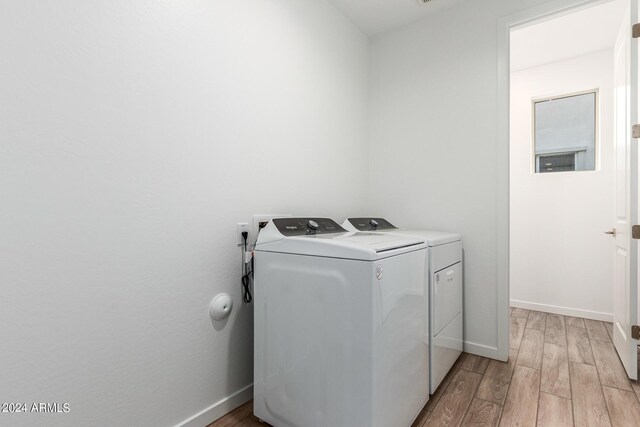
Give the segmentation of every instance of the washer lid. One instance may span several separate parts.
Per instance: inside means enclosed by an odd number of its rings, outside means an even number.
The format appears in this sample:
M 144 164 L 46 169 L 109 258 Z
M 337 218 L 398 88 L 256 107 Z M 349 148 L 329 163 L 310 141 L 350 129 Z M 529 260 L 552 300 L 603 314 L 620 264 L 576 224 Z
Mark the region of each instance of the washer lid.
M 426 244 L 424 239 L 396 234 L 386 233 L 360 232 L 347 232 L 333 221 L 326 218 L 288 218 L 280 220 L 272 220 L 260 233 L 256 247 L 257 252 L 274 252 L 349 259 L 370 261 L 425 248 Z M 315 233 L 306 231 L 302 227 L 290 228 L 305 222 L 312 221 L 320 227 L 321 222 L 327 226 L 334 227 L 328 221 L 333 222 L 341 231 L 332 233 L 328 232 Z

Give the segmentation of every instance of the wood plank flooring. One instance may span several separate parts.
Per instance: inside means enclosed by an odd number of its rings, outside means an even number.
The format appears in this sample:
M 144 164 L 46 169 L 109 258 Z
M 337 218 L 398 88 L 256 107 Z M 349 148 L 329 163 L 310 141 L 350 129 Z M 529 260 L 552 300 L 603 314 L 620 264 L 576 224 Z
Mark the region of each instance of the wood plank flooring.
M 504 363 L 469 354 L 463 353 L 416 419 L 412 427 L 452 426 L 476 426 L 491 427 L 500 426 L 563 427 L 601 426 L 624 427 L 640 426 L 640 382 L 629 381 L 612 343 L 612 327 L 609 323 L 514 308 L 511 311 L 510 361 Z M 208 427 L 269 427 L 253 416 L 253 402 L 248 402 L 215 422 Z

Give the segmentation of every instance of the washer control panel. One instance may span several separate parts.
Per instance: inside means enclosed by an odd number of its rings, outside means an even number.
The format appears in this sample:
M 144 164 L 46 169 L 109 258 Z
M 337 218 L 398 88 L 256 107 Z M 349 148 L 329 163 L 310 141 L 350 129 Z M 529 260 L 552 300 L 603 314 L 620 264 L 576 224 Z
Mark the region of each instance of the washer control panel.
M 359 231 L 370 231 L 391 230 L 398 228 L 394 226 L 384 218 L 349 218 L 348 221 Z
M 274 225 L 276 226 L 279 232 L 285 236 L 297 236 L 321 234 L 343 233 L 347 231 L 334 221 L 328 218 L 279 218 L 273 220 Z

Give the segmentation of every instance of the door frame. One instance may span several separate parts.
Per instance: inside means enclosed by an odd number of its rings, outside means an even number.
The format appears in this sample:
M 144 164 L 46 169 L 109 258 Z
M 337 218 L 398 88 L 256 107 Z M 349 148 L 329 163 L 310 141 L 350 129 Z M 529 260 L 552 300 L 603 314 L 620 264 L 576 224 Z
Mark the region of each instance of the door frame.
M 513 28 L 525 26 L 573 12 L 588 7 L 609 2 L 614 0 L 551 0 L 541 5 L 517 12 L 499 19 L 497 30 L 498 55 L 497 59 L 498 99 L 498 132 L 497 155 L 498 162 L 497 179 L 498 196 L 497 201 L 497 322 L 497 358 L 503 362 L 509 358 L 510 338 L 509 326 L 510 292 L 510 271 L 509 267 L 510 245 L 510 33 Z

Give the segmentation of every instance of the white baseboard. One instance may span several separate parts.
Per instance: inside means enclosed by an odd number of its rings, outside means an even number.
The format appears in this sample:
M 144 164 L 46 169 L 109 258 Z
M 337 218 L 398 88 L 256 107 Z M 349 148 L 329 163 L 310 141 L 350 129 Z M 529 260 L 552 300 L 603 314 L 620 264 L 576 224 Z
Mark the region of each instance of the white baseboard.
M 213 404 L 207 408 L 176 425 L 176 427 L 201 427 L 206 426 L 216 420 L 230 412 L 253 398 L 253 384 L 250 384 L 227 397 Z
M 515 300 L 511 300 L 511 306 L 513 307 L 539 311 L 548 313 L 564 315 L 602 321 L 613 322 L 613 314 L 566 307 Z
M 253 398 L 253 383 L 227 397 L 213 404 L 207 408 L 176 425 L 176 427 L 201 427 L 206 426 L 230 412 Z M 493 359 L 497 359 L 497 348 L 471 342 L 465 340 L 463 347 L 465 352 Z
M 480 344 L 467 341 L 464 341 L 463 348 L 464 352 L 470 353 L 476 355 L 493 359 L 497 359 L 498 352 L 496 347 L 492 347 Z

